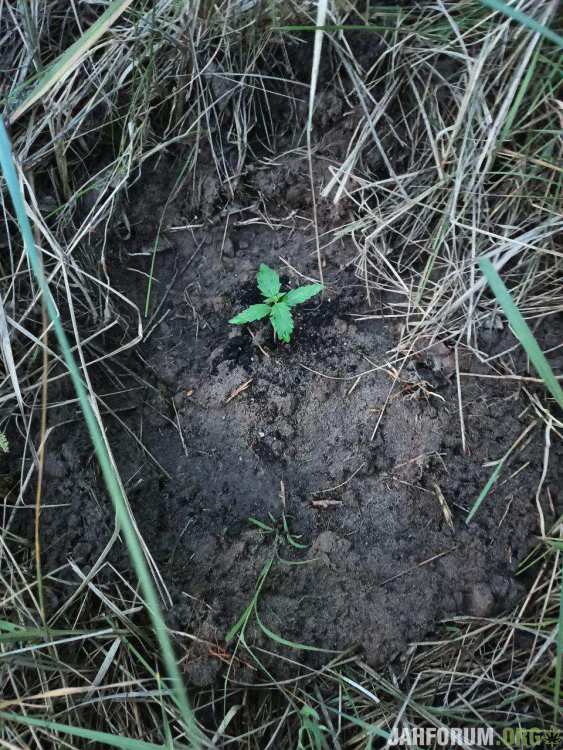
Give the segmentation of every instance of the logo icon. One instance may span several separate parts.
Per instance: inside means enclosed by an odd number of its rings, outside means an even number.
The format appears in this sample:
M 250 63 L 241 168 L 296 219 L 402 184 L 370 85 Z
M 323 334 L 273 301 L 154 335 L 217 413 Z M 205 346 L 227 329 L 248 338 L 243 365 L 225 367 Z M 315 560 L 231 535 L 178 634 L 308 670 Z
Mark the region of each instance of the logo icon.
M 563 739 L 561 730 L 557 729 L 555 726 L 550 729 L 544 731 L 543 738 L 543 743 L 546 750 L 558 750 L 561 746 L 562 739 Z

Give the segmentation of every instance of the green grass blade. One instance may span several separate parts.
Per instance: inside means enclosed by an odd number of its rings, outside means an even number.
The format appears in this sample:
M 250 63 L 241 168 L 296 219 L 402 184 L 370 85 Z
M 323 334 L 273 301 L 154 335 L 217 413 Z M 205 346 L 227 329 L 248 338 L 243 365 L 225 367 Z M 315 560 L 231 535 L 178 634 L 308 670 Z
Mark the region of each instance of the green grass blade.
M 35 278 L 44 298 L 48 313 L 66 365 L 78 398 L 92 442 L 94 446 L 107 489 L 114 505 L 117 520 L 126 542 L 129 553 L 140 584 L 160 647 L 162 657 L 170 680 L 174 698 L 184 724 L 187 735 L 195 747 L 201 746 L 201 737 L 190 708 L 182 679 L 178 668 L 169 634 L 160 609 L 158 598 L 139 540 L 128 513 L 126 502 L 104 441 L 84 384 L 81 378 L 52 296 L 41 266 L 13 161 L 11 145 L 4 123 L 0 118 L 0 164 L 16 214 L 26 253 Z
M 325 653 L 339 653 L 336 651 L 330 650 L 291 641 L 286 639 L 269 629 L 260 619 L 257 609 L 255 609 L 255 617 L 258 624 L 266 636 L 278 644 L 287 647 L 297 650 Z
M 550 29 L 530 16 L 500 0 L 481 0 L 482 4 L 496 11 L 500 12 L 535 32 L 540 34 L 557 45 L 563 48 L 563 37 Z
M 9 643 L 40 642 L 44 640 L 46 631 L 40 628 L 16 628 L 6 633 L 0 633 L 0 644 Z M 48 629 L 48 634 L 50 638 L 63 638 L 66 636 L 78 636 L 82 635 L 86 636 L 90 635 L 90 631 L 81 629 L 71 630 L 61 630 Z M 5 629 L 0 621 L 0 631 L 4 631 Z
M 269 534 L 274 532 L 275 530 L 274 528 L 264 523 L 253 517 L 248 517 L 248 522 L 257 527 L 263 531 Z
M 230 628 L 225 637 L 225 641 L 228 645 L 238 634 L 243 632 L 253 612 L 256 601 L 256 595 L 254 595 L 251 601 L 237 622 Z
M 127 8 L 133 0 L 113 0 L 99 18 L 85 31 L 83 35 L 58 57 L 40 76 L 35 86 L 32 90 L 17 107 L 9 118 L 10 123 L 14 123 L 18 118 L 43 96 L 57 83 L 70 73 L 86 53 L 112 24 Z
M 563 391 L 540 347 L 507 288 L 489 259 L 481 259 L 479 265 L 499 303 L 506 315 L 512 329 L 524 348 L 545 385 L 561 408 L 563 408 Z M 563 649 L 563 581 L 561 582 L 557 642 L 557 655 L 556 659 L 553 703 L 555 724 L 558 725 L 560 717 L 560 707 Z M 561 574 L 563 580 L 563 566 Z
M 74 727 L 56 722 L 35 718 L 9 712 L 0 711 L 0 720 L 5 721 L 12 721 L 17 723 L 49 730 L 51 731 L 78 737 L 110 747 L 118 748 L 118 750 L 166 750 L 165 746 L 131 738 L 123 737 L 103 732 L 78 727 Z
M 497 480 L 502 470 L 508 459 L 521 443 L 524 438 L 534 427 L 536 423 L 532 421 L 513 444 L 509 448 L 499 461 L 496 462 L 495 468 L 489 479 L 478 497 L 466 518 L 466 524 L 469 524 L 484 500 Z
M 478 510 L 482 503 L 489 493 L 491 489 L 496 482 L 504 465 L 505 457 L 498 463 L 478 497 L 467 516 L 465 522 L 469 524 Z
M 250 602 L 239 619 L 229 630 L 225 637 L 226 644 L 229 644 L 239 633 L 243 635 L 247 624 L 254 611 L 263 585 L 273 565 L 274 559 L 270 558 L 264 566 L 259 576 L 254 594 Z
M 500 143 L 504 142 L 510 135 L 514 121 L 527 92 L 534 75 L 541 52 L 541 48 L 542 44 L 541 39 L 533 55 L 532 59 L 508 113 L 499 138 Z
M 479 263 L 480 267 L 488 282 L 494 294 L 502 308 L 514 333 L 524 348 L 537 372 L 544 382 L 547 388 L 562 409 L 563 407 L 563 391 L 548 362 L 540 348 L 533 334 L 513 300 L 511 295 L 489 259 L 482 259 Z
M 558 627 L 558 634 L 556 646 L 557 652 L 555 671 L 554 698 L 553 697 L 554 719 L 554 725 L 557 726 L 561 719 L 561 686 L 563 675 L 563 584 L 563 566 L 562 564 L 560 588 Z

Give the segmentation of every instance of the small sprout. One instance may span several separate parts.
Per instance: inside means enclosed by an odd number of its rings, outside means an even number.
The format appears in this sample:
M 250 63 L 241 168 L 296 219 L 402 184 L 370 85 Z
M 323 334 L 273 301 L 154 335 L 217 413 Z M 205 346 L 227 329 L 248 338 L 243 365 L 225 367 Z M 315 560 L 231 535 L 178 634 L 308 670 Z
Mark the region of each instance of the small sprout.
M 9 446 L 9 442 L 4 432 L 0 431 L 0 451 L 7 454 L 9 452 L 10 448 Z
M 323 290 L 323 284 L 308 284 L 285 292 L 281 292 L 281 284 L 278 273 L 266 265 L 261 263 L 257 276 L 257 284 L 258 288 L 265 299 L 263 303 L 251 305 L 229 321 L 233 325 L 244 325 L 268 317 L 276 335 L 280 340 L 289 343 L 294 329 L 294 323 L 291 308 L 305 302 Z

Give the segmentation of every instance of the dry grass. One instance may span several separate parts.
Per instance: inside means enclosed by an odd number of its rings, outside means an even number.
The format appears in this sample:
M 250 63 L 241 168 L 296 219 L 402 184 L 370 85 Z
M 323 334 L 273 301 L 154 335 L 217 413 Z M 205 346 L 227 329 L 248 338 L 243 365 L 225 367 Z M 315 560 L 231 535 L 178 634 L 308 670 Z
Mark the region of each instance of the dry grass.
M 341 236 L 355 243 L 357 272 L 372 297 L 385 291 L 388 304 L 382 314 L 401 321 L 403 334 L 394 365 L 438 340 L 465 347 L 486 362 L 477 342 L 477 331 L 499 324 L 499 310 L 476 266 L 477 257 L 491 258 L 533 329 L 563 312 L 561 247 L 561 119 L 559 50 L 552 42 L 471 0 L 400 9 L 390 4 L 367 19 L 368 32 L 384 39 L 381 56 L 367 69 L 356 55 L 348 25 L 366 24 L 346 2 L 327 4 L 322 53 L 333 60 L 335 86 L 343 76 L 354 83 L 349 106 L 356 126 L 345 159 L 331 166 L 332 178 L 319 190 L 318 201 L 348 201 L 355 217 L 328 236 L 317 236 L 319 254 Z M 304 103 L 279 71 L 290 38 L 306 38 L 318 15 L 314 4 L 180 3 L 169 0 L 114 3 L 98 38 L 84 34 L 111 4 L 37 0 L 16 4 L 0 0 L 0 100 L 8 120 L 29 216 L 45 272 L 80 362 L 111 361 L 117 353 L 138 343 L 145 333 L 145 315 L 111 286 L 103 227 L 121 219 L 122 200 L 144 165 L 169 152 L 182 153 L 183 167 L 174 189 L 201 190 L 196 177 L 202 153 L 209 153 L 226 193 L 234 195 L 241 172 L 251 158 L 258 123 L 266 123 L 262 149 L 276 154 L 276 126 L 267 105 L 271 88 Z M 17 513 L 31 514 L 43 435 L 39 428 L 43 393 L 68 375 L 41 313 L 41 299 L 22 249 L 5 189 L 2 193 L 0 280 L 0 437 L 10 434 L 11 452 L 3 455 L 0 555 L 0 744 L 5 748 L 105 747 L 109 738 L 72 736 L 73 727 L 132 739 L 129 747 L 187 747 L 191 742 L 163 678 L 138 586 L 101 558 L 94 571 L 81 571 L 71 560 L 63 569 L 37 572 L 33 546 L 18 534 Z M 544 529 L 534 556 L 524 564 L 532 586 L 517 610 L 495 620 L 458 619 L 443 625 L 435 641 L 414 646 L 401 662 L 377 674 L 355 654 L 345 654 L 316 673 L 295 663 L 295 678 L 251 688 L 231 680 L 221 688 L 192 694 L 194 714 L 211 745 L 256 748 L 362 748 L 381 744 L 393 726 L 550 725 L 560 718 L 554 705 L 561 584 L 562 525 Z M 531 373 L 513 372 L 506 357 L 489 362 L 492 376 L 521 378 L 530 410 L 546 425 L 546 455 L 563 430 L 549 400 L 525 389 Z M 102 336 L 121 325 L 116 303 L 129 305 L 136 323 L 113 351 L 102 351 Z M 545 24 L 553 23 L 557 2 L 521 0 L 517 7 Z M 189 633 L 174 633 L 181 664 L 195 641 Z M 41 590 L 61 592 L 43 618 Z M 166 588 L 145 548 L 149 566 L 166 605 Z M 216 644 L 198 644 L 220 658 L 230 659 Z M 85 378 L 92 401 L 101 410 L 105 403 Z M 59 59 L 79 39 L 72 55 Z

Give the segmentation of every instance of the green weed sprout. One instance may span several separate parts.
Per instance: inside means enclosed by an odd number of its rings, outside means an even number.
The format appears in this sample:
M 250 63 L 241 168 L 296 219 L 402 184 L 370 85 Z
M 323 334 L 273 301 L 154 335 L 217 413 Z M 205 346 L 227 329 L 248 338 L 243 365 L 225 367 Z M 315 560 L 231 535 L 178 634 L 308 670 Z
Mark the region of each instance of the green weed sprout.
M 266 265 L 262 263 L 257 274 L 257 286 L 264 298 L 264 302 L 250 306 L 231 319 L 229 323 L 236 325 L 244 325 L 268 317 L 276 335 L 281 341 L 289 343 L 294 329 L 294 323 L 291 308 L 305 302 L 323 290 L 323 285 L 318 283 L 305 285 L 285 292 L 281 292 L 281 284 L 278 273 Z

